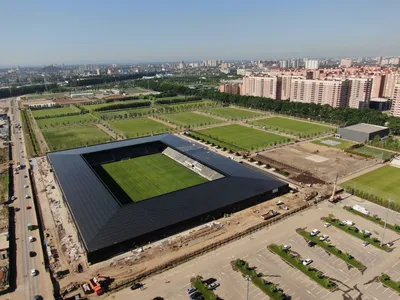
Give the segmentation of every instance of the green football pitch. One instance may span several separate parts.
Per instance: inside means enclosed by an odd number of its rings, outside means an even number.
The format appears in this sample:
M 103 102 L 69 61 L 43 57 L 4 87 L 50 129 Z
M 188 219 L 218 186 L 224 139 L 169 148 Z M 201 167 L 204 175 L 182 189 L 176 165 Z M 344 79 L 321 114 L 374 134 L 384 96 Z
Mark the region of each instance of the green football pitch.
M 197 131 L 202 134 L 213 138 L 217 140 L 231 144 L 242 148 L 248 150 L 254 150 L 261 149 L 265 147 L 273 145 L 275 143 L 282 143 L 290 141 L 290 139 L 283 136 L 278 135 L 241 125 L 235 124 L 231 125 L 223 126 Z
M 320 134 L 329 132 L 334 131 L 334 128 L 314 123 L 295 120 L 293 119 L 278 117 L 273 117 L 259 120 L 257 120 L 250 123 L 260 127 L 265 126 L 268 130 L 268 128 L 297 136 L 312 135 Z
M 136 202 L 189 187 L 204 183 L 209 181 L 178 163 L 163 154 L 155 154 L 141 157 L 128 160 L 120 161 L 102 165 L 105 170 L 135 203 Z
M 400 169 L 392 166 L 385 166 L 370 172 L 362 175 L 358 177 L 348 181 L 342 184 L 343 187 L 348 187 L 353 189 L 357 189 L 364 192 L 386 199 L 390 198 L 395 202 L 400 204 Z
M 228 107 L 223 107 L 221 108 L 216 108 L 207 110 L 206 112 L 210 112 L 209 113 L 223 118 L 236 120 L 237 119 L 246 119 L 261 116 L 263 115 L 260 113 L 255 112 L 246 110 L 239 109 Z

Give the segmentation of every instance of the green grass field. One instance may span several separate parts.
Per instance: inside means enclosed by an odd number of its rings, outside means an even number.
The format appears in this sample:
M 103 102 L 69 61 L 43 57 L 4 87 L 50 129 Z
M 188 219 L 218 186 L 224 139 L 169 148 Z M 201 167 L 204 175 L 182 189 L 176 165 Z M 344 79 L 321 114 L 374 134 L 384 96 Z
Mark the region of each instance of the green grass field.
M 353 149 L 353 152 L 359 152 L 365 154 L 370 155 L 377 158 L 381 159 L 381 158 L 385 160 L 385 159 L 389 159 L 392 155 L 394 153 L 386 150 L 385 150 L 374 148 L 366 146 L 361 146 L 363 147 L 358 147 L 360 148 Z
M 83 114 L 79 115 L 61 117 L 58 117 L 46 119 L 43 119 L 37 120 L 38 126 L 42 129 L 50 129 L 54 127 L 76 125 L 88 123 L 96 121 L 96 118 L 89 114 Z
M 39 99 L 56 98 L 62 98 L 66 97 L 65 94 L 61 93 L 45 93 L 41 94 L 29 94 L 21 97 L 26 97 L 26 98 L 34 100 L 35 99 Z M 68 92 L 67 95 L 69 95 Z
M 218 119 L 203 115 L 191 112 L 183 112 L 181 113 L 177 113 L 161 115 L 160 118 L 168 121 L 174 124 L 181 126 L 190 126 L 192 127 L 197 126 L 201 126 L 205 125 L 222 123 L 223 121 Z
M 344 150 L 356 144 L 356 143 L 349 141 L 337 138 L 332 137 L 328 137 L 318 140 L 317 140 L 311 142 L 318 145 L 326 146 L 327 147 L 331 147 Z M 325 141 L 327 140 L 331 140 L 337 142 L 341 143 L 340 144 L 332 146 L 323 143 L 320 141 Z
M 74 106 L 69 106 L 65 107 L 59 108 L 43 109 L 37 110 L 32 110 L 32 113 L 35 118 L 48 117 L 55 117 L 71 113 L 76 113 L 80 111 L 79 109 Z
M 160 122 L 155 121 L 151 119 L 143 118 L 135 118 L 137 119 L 132 119 L 110 122 L 111 127 L 124 134 L 127 138 L 131 138 L 150 135 L 155 134 L 163 133 L 172 130 L 172 127 L 168 127 L 168 126 Z
M 140 88 L 130 88 L 122 90 L 126 93 L 131 94 L 142 93 L 147 92 L 147 91 Z
M 400 169 L 392 166 L 384 166 L 380 168 L 368 173 L 362 175 L 358 177 L 341 184 L 343 187 L 347 187 L 355 189 L 386 199 L 390 198 L 396 203 L 400 204 Z
M 137 109 L 127 109 L 111 111 L 102 112 L 98 112 L 100 116 L 104 116 L 106 118 L 112 118 L 121 116 L 123 117 L 126 115 L 135 114 L 140 115 L 138 114 L 143 115 L 147 114 L 153 110 L 154 109 L 148 108 L 141 108 Z
M 163 154 L 156 154 L 140 157 L 128 160 L 120 161 L 102 165 L 105 170 L 118 184 L 133 201 L 136 202 L 189 187 L 203 183 L 208 182 L 206 179 L 198 175 L 187 168 L 176 162 Z
M 218 108 L 206 110 L 206 112 L 208 112 L 213 115 L 214 115 L 230 120 L 242 120 L 260 116 L 263 114 L 259 113 L 245 110 L 228 107 L 220 107 L 222 108 Z
M 249 127 L 236 124 L 224 126 L 197 131 L 203 134 L 211 137 L 215 139 L 235 145 L 247 150 L 254 150 L 261 149 L 279 142 L 280 143 L 286 142 L 291 139 L 286 138 L 286 137 L 255 129 Z
M 45 130 L 42 131 L 45 138 L 49 146 L 52 151 L 90 145 L 107 142 L 112 140 L 112 138 L 92 124 L 89 124 L 84 126 L 79 126 L 66 128 L 61 130 L 60 128 Z
M 260 127 L 264 126 L 268 129 L 279 131 L 297 136 L 311 136 L 318 135 L 332 131 L 334 131 L 334 128 L 314 123 L 305 122 L 287 118 L 279 117 L 271 117 L 273 118 L 268 118 L 260 120 L 253 121 L 250 123 Z

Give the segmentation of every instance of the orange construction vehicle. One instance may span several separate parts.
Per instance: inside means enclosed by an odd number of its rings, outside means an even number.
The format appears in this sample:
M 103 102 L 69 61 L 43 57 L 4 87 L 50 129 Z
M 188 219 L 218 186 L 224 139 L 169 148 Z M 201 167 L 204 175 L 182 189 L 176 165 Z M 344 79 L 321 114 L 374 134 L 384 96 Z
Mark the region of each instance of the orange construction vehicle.
M 95 278 L 90 279 L 88 283 L 91 288 L 98 296 L 103 294 L 104 292 L 104 291 L 98 279 L 99 278 L 93 277 Z

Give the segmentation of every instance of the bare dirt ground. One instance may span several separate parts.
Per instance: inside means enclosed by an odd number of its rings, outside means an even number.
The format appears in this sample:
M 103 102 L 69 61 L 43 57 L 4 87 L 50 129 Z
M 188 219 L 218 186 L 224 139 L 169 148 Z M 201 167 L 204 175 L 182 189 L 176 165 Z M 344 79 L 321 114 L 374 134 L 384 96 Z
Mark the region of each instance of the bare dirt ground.
M 305 142 L 292 145 L 287 147 L 283 147 L 279 149 L 260 153 L 261 155 L 274 160 L 304 171 L 309 173 L 313 176 L 328 182 L 334 182 L 336 175 L 344 177 L 375 165 L 379 163 L 376 159 L 367 159 L 359 156 L 348 154 L 338 149 L 326 147 L 321 145 L 317 145 L 310 142 Z
M 53 174 L 50 170 L 50 165 L 45 157 L 40 157 L 36 159 L 37 167 L 34 171 L 34 178 L 38 193 L 38 199 L 40 203 L 41 213 L 43 217 L 44 227 L 44 234 L 46 238 L 46 242 L 50 245 L 54 254 L 51 262 L 51 267 L 54 272 L 65 270 L 73 271 L 77 269 L 78 264 L 87 269 L 86 254 L 81 244 L 79 243 L 76 229 L 67 208 L 62 200 L 60 191 L 57 185 Z

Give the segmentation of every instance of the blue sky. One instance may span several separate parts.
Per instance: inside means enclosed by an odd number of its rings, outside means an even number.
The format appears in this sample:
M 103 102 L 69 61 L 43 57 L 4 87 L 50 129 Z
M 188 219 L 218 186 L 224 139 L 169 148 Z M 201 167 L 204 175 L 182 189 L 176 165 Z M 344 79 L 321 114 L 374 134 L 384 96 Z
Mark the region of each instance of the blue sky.
M 125 0 L 71 0 L 67 1 L 49 0 L 0 0 L 0 24 L 2 41 L 0 45 L 0 66 L 27 65 L 39 65 L 55 63 L 111 62 L 138 62 L 218 59 L 268 59 L 292 57 L 319 57 L 400 55 L 399 16 L 400 0 L 368 0 L 336 0 L 332 1 L 318 0 L 230 0 L 155 0 L 147 1 Z

